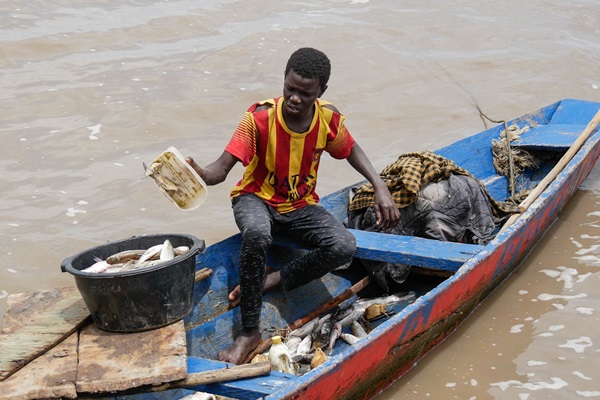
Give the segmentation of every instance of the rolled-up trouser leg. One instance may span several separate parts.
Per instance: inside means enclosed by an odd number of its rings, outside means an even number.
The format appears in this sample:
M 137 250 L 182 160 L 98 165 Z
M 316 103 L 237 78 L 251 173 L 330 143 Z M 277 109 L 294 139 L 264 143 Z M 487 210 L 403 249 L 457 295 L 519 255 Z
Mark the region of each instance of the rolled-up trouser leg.
M 277 221 L 284 224 L 277 224 L 277 229 L 285 232 L 288 236 L 313 248 L 308 254 L 291 262 L 283 267 L 281 271 L 282 285 L 285 290 L 291 290 L 323 276 L 328 272 L 351 261 L 356 249 L 355 237 L 334 217 L 324 208 L 318 205 L 311 205 L 277 217 Z
M 272 242 L 271 230 L 272 226 L 272 214 L 267 205 L 260 199 L 253 195 L 243 195 L 234 199 L 233 204 L 234 217 L 242 236 L 242 241 L 239 259 L 240 289 L 240 308 L 243 328 L 251 328 L 259 325 L 262 302 L 262 294 L 264 286 L 266 254 Z

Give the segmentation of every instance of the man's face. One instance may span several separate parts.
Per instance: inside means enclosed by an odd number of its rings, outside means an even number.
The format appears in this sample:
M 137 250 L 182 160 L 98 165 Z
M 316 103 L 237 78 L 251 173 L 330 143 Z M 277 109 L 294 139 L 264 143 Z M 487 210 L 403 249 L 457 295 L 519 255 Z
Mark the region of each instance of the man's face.
M 320 83 L 318 78 L 304 78 L 292 69 L 288 73 L 285 78 L 283 91 L 284 105 L 283 111 L 286 116 L 294 118 L 301 117 L 312 111 L 312 107 L 318 98 L 322 93 Z

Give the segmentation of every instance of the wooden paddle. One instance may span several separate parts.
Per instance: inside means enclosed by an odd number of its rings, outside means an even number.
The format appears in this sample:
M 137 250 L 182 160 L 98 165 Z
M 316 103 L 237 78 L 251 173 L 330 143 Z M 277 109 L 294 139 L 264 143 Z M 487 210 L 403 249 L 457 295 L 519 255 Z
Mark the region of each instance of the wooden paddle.
M 301 327 L 313 319 L 323 314 L 328 312 L 346 300 L 355 295 L 371 283 L 371 276 L 366 276 L 354 285 L 337 296 L 336 296 L 312 312 L 288 325 L 284 330 L 287 331 L 292 331 Z M 261 341 L 255 350 L 250 353 L 242 363 L 248 363 L 258 354 L 265 352 L 271 345 L 272 341 L 270 337 Z
M 596 128 L 600 122 L 600 109 L 591 120 L 570 148 L 561 158 L 555 166 L 544 178 L 538 185 L 526 198 L 520 205 L 521 213 L 511 215 L 500 231 L 500 234 L 502 232 L 516 221 L 522 213 L 526 211 L 529 207 L 541 194 L 566 166 L 580 149 L 588 138 Z
M 222 382 L 246 378 L 266 375 L 270 373 L 271 367 L 269 362 L 260 362 L 260 363 L 237 365 L 220 369 L 188 374 L 188 376 L 183 380 L 169 383 L 169 388 L 183 388 Z
M 179 380 L 168 382 L 157 386 L 149 385 L 145 385 L 125 390 L 111 391 L 113 395 L 118 394 L 119 396 L 136 395 L 140 395 L 144 393 L 159 392 L 172 389 L 181 388 L 191 388 L 198 386 L 235 380 L 261 376 L 268 375 L 271 370 L 270 362 L 261 362 L 259 363 L 228 366 L 223 368 L 193 373 L 189 373 L 186 378 Z M 91 398 L 96 398 L 96 394 L 101 394 L 107 391 L 95 391 Z M 86 391 L 82 393 L 88 394 Z

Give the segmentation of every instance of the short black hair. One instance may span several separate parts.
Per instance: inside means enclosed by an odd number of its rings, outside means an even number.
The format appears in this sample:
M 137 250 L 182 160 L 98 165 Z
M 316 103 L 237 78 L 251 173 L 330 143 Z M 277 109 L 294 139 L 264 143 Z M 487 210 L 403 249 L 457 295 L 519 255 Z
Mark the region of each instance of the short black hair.
M 293 70 L 304 78 L 312 79 L 313 78 L 318 78 L 321 88 L 325 88 L 329 79 L 331 71 L 331 64 L 329 58 L 322 52 L 313 48 L 305 47 L 297 50 L 291 55 L 286 65 L 284 77 L 286 76 L 290 70 Z

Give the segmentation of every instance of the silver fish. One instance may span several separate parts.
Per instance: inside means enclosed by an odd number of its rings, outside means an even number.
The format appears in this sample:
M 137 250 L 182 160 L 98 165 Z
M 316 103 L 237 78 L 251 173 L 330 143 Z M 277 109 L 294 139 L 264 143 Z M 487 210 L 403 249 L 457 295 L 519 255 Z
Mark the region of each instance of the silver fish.
M 332 354 L 335 343 L 340 336 L 342 332 L 342 327 L 340 323 L 339 322 L 334 324 L 331 330 L 331 333 L 328 346 L 326 347 L 325 352 L 326 355 L 330 355 Z
M 390 309 L 394 305 L 404 301 L 410 301 L 415 299 L 415 293 L 411 291 L 408 295 L 403 296 L 393 295 L 369 299 L 361 299 L 356 301 L 353 306 L 355 310 L 356 309 L 364 311 L 368 307 L 373 304 L 382 304 L 387 308 L 385 309 Z
M 296 351 L 297 355 L 306 355 L 310 354 L 312 345 L 312 339 L 311 335 L 307 335 L 301 342 L 298 347 Z
M 106 271 L 111 265 L 107 262 L 104 260 L 94 257 L 95 263 L 89 267 L 86 268 L 82 270 L 82 272 L 95 273 L 101 273 Z
M 180 246 L 175 249 L 167 238 L 163 244 L 159 244 L 151 247 L 146 250 L 140 249 L 125 250 L 114 254 L 110 256 L 105 260 L 95 257 L 94 258 L 95 263 L 89 267 L 82 270 L 83 272 L 94 273 L 112 273 L 130 271 L 156 265 L 160 262 L 164 262 L 173 259 L 177 256 L 184 254 L 191 249 L 187 246 Z
M 131 260 L 121 264 L 121 269 L 115 272 L 123 272 L 130 271 L 147 267 L 152 261 L 147 261 L 140 263 L 136 261 Z
M 289 334 L 285 341 L 285 343 L 288 348 L 292 354 L 297 352 L 297 350 L 302 340 L 303 339 L 297 336 L 289 336 Z
M 141 263 L 135 260 L 130 260 L 126 262 L 118 264 L 114 264 L 104 272 L 109 273 L 115 273 L 132 271 L 149 267 L 162 263 L 162 261 L 158 260 L 154 260 L 146 261 Z
M 332 317 L 335 322 L 342 320 L 352 313 L 355 310 L 353 309 L 352 304 L 347 307 L 343 309 L 339 309 L 339 310 L 333 313 L 333 317 Z
M 332 318 L 328 318 L 323 324 L 319 333 L 322 337 L 329 337 L 332 331 L 333 326 L 334 322 L 333 323 Z
M 351 313 L 346 316 L 346 317 L 339 321 L 341 323 L 342 327 L 346 327 L 350 325 L 353 322 L 357 320 L 364 314 L 364 310 L 360 309 L 352 309 Z
M 296 336 L 302 338 L 306 337 L 308 335 L 313 332 L 319 321 L 319 317 L 313 319 L 301 327 L 295 330 L 290 333 L 290 336 Z
M 175 248 L 174 249 L 175 256 L 176 256 L 182 255 L 186 253 L 191 249 L 187 246 L 179 246 Z
M 171 242 L 167 239 L 163 244 L 163 245 L 160 252 L 160 257 L 159 257 L 161 261 L 168 261 L 174 259 L 175 257 L 174 249 Z
M 366 331 L 358 321 L 353 321 L 351 327 L 353 335 L 360 339 L 365 338 L 367 335 Z
M 356 343 L 361 340 L 359 338 L 351 334 L 347 333 L 341 333 L 341 338 L 349 344 L 352 345 Z
M 318 323 L 313 332 L 320 333 L 324 325 L 330 321 L 332 316 L 331 314 L 327 314 L 319 319 Z
M 123 263 L 117 263 L 119 264 L 114 264 L 110 265 L 110 267 L 103 272 L 105 273 L 116 273 L 121 272 L 125 264 Z
M 159 244 L 151 247 L 146 250 L 140 257 L 138 261 L 138 263 L 142 263 L 146 261 L 150 260 L 155 257 L 160 255 L 163 245 L 164 244 Z
M 328 345 L 332 327 L 333 324 L 331 320 L 332 314 L 327 314 L 319 320 L 319 323 L 316 328 L 311 335 L 313 339 L 313 347 L 322 349 Z
M 126 250 L 109 256 L 106 260 L 107 263 L 112 264 L 122 263 L 129 260 L 136 260 L 140 258 L 144 254 L 145 250 L 135 249 L 137 250 Z

